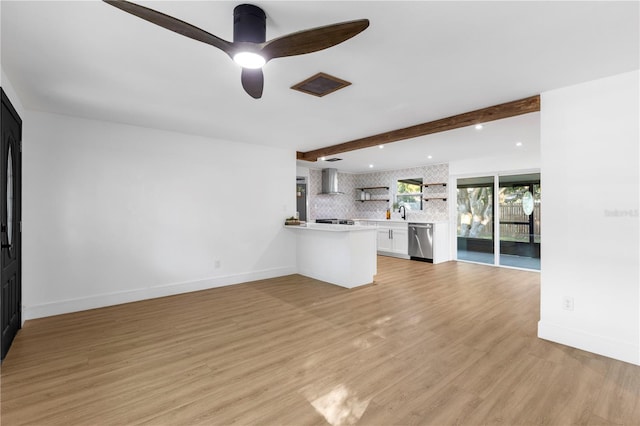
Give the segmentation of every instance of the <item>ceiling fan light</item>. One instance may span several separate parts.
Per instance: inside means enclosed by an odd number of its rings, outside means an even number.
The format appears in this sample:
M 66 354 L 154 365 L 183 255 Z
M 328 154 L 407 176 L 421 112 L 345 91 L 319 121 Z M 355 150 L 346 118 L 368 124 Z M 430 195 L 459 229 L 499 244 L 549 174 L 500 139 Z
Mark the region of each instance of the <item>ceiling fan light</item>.
M 233 55 L 233 60 L 242 67 L 252 69 L 258 69 L 262 67 L 266 62 L 264 58 L 260 55 L 256 53 L 250 52 L 240 52 Z

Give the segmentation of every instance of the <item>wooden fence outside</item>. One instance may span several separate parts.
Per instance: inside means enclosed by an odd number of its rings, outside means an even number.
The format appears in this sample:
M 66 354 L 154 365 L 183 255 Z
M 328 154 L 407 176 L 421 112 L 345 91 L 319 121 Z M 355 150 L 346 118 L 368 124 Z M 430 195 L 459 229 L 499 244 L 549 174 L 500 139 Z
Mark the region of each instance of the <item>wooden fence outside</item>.
M 500 224 L 500 231 L 501 239 L 505 240 L 522 241 L 529 241 L 529 226 L 525 224 Z M 527 222 L 529 221 L 529 217 L 524 213 L 520 204 L 500 204 L 500 222 L 508 221 Z M 534 227 L 533 231 L 536 243 L 540 241 L 540 204 L 536 203 L 534 206 L 534 212 L 532 213 L 534 218 Z

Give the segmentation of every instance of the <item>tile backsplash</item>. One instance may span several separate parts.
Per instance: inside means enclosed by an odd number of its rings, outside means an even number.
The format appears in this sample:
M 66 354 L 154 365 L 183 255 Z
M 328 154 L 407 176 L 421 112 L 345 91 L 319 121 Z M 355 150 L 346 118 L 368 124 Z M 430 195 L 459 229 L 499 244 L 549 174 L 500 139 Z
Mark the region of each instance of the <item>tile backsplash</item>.
M 355 217 L 356 213 L 355 207 L 356 191 L 355 179 L 357 175 L 345 173 L 338 173 L 338 190 L 344 194 L 329 195 L 320 193 L 322 189 L 322 171 L 311 169 L 309 175 L 308 195 L 309 213 L 309 217 L 312 221 L 318 218 L 329 218 L 350 219 Z
M 309 173 L 309 186 L 308 191 L 309 215 L 310 221 L 318 218 L 375 219 L 386 219 L 386 209 L 391 207 L 395 198 L 396 180 L 401 179 L 421 177 L 424 183 L 447 182 L 449 177 L 448 163 L 403 169 L 360 174 L 338 173 L 338 189 L 345 194 L 333 195 L 320 194 L 321 190 L 322 171 L 311 169 Z M 423 202 L 423 209 L 419 211 L 407 211 L 407 220 L 426 221 L 448 221 L 448 201 L 432 200 Z M 356 188 L 379 186 L 389 187 L 389 191 L 383 190 L 369 190 L 372 199 L 389 199 L 389 201 L 359 202 L 360 192 Z M 448 193 L 448 187 L 424 187 L 424 197 L 435 196 L 446 197 Z M 400 213 L 393 211 L 392 218 L 399 219 Z

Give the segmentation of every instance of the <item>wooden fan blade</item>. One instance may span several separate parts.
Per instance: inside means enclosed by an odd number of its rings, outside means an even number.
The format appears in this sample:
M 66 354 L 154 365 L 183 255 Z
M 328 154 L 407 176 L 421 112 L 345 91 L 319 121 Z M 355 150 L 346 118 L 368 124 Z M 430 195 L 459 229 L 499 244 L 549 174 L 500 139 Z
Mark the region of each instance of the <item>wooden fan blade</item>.
M 287 35 L 268 41 L 263 45 L 262 52 L 266 60 L 275 58 L 305 54 L 325 49 L 334 46 L 351 38 L 363 31 L 369 26 L 369 22 L 366 18 L 361 20 L 351 21 L 305 30 Z
M 242 85 L 246 92 L 251 96 L 256 99 L 261 98 L 263 90 L 264 82 L 264 78 L 263 74 L 262 69 L 253 69 L 243 68 L 241 76 Z
M 145 20 L 182 35 L 213 46 L 218 48 L 230 55 L 232 43 L 217 37 L 199 28 L 178 19 L 154 10 L 123 0 L 102 0 L 106 3 Z

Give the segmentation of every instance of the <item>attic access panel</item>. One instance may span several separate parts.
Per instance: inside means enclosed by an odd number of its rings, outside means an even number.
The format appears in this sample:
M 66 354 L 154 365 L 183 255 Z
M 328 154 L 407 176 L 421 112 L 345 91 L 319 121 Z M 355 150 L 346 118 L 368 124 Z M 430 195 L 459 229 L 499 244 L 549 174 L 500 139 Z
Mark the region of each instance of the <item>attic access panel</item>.
M 350 85 L 351 83 L 325 73 L 320 72 L 305 80 L 292 86 L 291 89 L 295 90 L 315 96 L 321 97 L 334 92 Z

